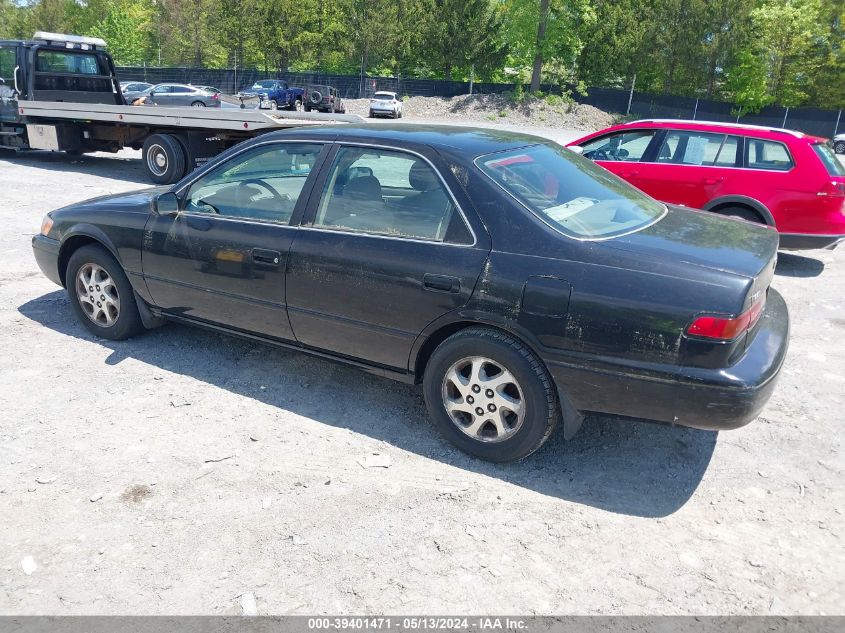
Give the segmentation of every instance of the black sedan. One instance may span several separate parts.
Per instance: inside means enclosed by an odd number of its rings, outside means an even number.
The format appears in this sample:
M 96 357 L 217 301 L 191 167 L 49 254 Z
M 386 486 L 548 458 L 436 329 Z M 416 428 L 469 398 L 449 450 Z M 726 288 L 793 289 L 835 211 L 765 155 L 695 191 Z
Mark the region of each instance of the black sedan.
M 753 420 L 771 395 L 787 349 L 789 321 L 783 298 L 771 287 L 779 238 L 776 231 L 746 222 L 662 205 L 589 161 L 553 143 L 535 137 L 481 129 L 408 126 L 345 126 L 290 130 L 264 135 L 236 146 L 174 186 L 90 200 L 49 213 L 32 246 L 42 272 L 66 289 L 79 320 L 96 336 L 123 340 L 170 319 L 316 354 L 395 379 L 422 385 L 431 417 L 443 434 L 465 452 L 494 461 L 518 460 L 540 448 L 560 420 L 567 439 L 576 431 L 586 410 L 708 429 L 732 429 Z

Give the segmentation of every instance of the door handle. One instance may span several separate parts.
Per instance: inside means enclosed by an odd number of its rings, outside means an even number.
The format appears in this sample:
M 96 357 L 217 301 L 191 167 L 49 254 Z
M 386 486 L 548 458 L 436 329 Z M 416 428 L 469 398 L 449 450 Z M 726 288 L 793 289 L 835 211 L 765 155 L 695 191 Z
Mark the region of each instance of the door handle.
M 718 183 L 723 181 L 724 179 L 725 178 L 711 177 L 707 177 L 709 178 L 704 178 L 702 182 L 705 184 L 709 185 L 718 184 Z
M 626 171 L 624 172 L 620 172 L 620 176 L 624 178 L 627 178 L 636 176 L 640 173 L 637 171 Z
M 273 265 L 279 265 L 281 258 L 281 252 L 254 248 L 252 251 L 252 259 L 257 263 Z
M 457 278 L 449 276 L 432 274 L 425 274 L 423 278 L 424 288 L 432 290 L 457 293 L 460 289 L 460 280 Z

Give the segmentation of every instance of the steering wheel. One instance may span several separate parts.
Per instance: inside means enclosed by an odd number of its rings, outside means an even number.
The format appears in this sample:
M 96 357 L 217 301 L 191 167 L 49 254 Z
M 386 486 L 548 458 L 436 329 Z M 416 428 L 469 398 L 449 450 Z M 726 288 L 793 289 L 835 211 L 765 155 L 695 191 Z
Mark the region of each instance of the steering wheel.
M 244 180 L 239 183 L 239 187 L 245 188 L 251 185 L 263 189 L 271 194 L 274 199 L 281 202 L 292 200 L 288 194 L 280 194 L 273 186 L 261 179 L 255 178 L 251 179 Z

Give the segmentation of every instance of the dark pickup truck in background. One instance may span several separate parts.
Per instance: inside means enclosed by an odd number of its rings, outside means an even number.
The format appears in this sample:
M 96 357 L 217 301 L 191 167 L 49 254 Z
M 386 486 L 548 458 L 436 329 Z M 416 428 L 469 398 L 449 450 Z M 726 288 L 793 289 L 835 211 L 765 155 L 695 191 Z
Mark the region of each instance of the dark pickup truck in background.
M 251 87 L 242 89 L 237 95 L 242 97 L 257 96 L 260 100 L 260 108 L 266 108 L 274 110 L 284 108 L 292 110 L 301 110 L 304 99 L 304 92 L 302 88 L 289 87 L 286 81 L 282 80 L 267 79 L 255 82 Z

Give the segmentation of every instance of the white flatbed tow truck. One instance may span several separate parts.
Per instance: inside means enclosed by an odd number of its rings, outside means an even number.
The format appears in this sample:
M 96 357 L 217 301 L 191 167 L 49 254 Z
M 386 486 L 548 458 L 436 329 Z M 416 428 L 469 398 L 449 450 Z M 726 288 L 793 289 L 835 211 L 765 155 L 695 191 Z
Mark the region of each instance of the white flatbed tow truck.
M 64 151 L 74 154 L 97 151 L 116 152 L 125 147 L 143 150 L 143 160 L 150 179 L 159 184 L 173 183 L 220 152 L 245 139 L 271 131 L 290 127 L 362 121 L 360 117 L 350 115 L 271 111 L 247 108 L 206 108 L 129 105 L 124 100 L 111 58 L 105 50 L 105 43 L 100 39 L 38 32 L 32 40 L 0 40 L 0 147 L 17 150 L 34 149 Z

